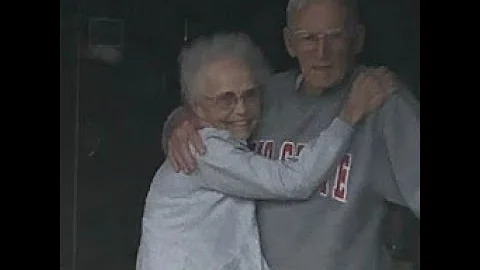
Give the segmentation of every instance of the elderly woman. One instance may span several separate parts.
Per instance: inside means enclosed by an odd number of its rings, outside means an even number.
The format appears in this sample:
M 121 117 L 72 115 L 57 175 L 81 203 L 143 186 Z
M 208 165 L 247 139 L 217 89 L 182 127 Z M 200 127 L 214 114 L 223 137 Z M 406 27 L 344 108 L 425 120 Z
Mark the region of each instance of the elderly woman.
M 366 114 L 381 104 L 387 95 L 374 87 L 367 88 L 364 82 L 357 83 L 341 113 L 318 137 L 307 144 L 297 158 L 284 161 L 274 161 L 255 154 L 248 149 L 246 141 L 254 130 L 261 112 L 261 90 L 270 73 L 261 51 L 244 34 L 220 34 L 207 38 L 201 38 L 182 51 L 180 59 L 182 89 L 185 100 L 196 115 L 211 126 L 199 131 L 208 150 L 204 155 L 197 157 L 198 169 L 189 175 L 176 173 L 169 162 L 165 162 L 156 173 L 147 196 L 143 220 L 142 234 L 137 261 L 137 270 L 176 270 L 195 269 L 202 270 L 239 269 L 268 269 L 260 248 L 255 212 L 255 199 L 273 199 L 290 200 L 307 199 L 320 184 L 318 180 L 330 171 L 342 155 L 352 133 L 354 124 Z

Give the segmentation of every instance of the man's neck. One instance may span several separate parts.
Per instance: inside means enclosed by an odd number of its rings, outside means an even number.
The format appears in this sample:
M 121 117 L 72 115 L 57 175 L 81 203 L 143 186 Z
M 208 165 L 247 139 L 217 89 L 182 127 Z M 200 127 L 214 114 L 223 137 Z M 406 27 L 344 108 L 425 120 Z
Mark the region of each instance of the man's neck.
M 337 89 L 349 81 L 355 69 L 353 67 L 352 69 L 346 73 L 344 77 L 335 83 L 330 86 L 326 87 L 315 87 L 309 84 L 304 80 L 302 81 L 298 90 L 306 95 L 311 96 L 319 96 L 327 92 L 333 91 L 333 89 Z
M 306 83 L 305 83 L 301 85 L 301 90 L 305 95 L 314 96 L 319 96 L 321 95 L 328 90 L 332 88 L 333 87 L 315 87 L 311 86 Z

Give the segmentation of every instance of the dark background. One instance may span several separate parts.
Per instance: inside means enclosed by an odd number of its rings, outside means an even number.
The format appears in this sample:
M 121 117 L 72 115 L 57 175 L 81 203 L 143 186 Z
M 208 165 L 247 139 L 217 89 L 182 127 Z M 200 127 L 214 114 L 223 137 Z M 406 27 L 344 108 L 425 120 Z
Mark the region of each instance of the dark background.
M 76 269 L 85 270 L 134 269 L 144 199 L 154 173 L 164 160 L 160 142 L 163 123 L 171 110 L 180 104 L 176 58 L 184 41 L 185 20 L 188 20 L 188 38 L 221 30 L 228 31 L 239 30 L 248 34 L 261 46 L 276 71 L 282 71 L 292 67 L 294 63 L 287 55 L 283 45 L 281 28 L 284 24 L 284 11 L 287 0 L 176 0 L 83 0 L 79 2 L 68 0 L 60 0 L 61 35 L 60 48 L 60 260 L 63 269 L 72 269 L 72 258 L 76 251 Z M 420 71 L 420 0 L 361 0 L 362 17 L 367 27 L 367 37 L 362 62 L 368 64 L 386 64 L 405 79 L 419 99 Z M 124 19 L 124 41 L 122 62 L 115 66 L 81 57 L 88 40 L 87 22 L 92 16 Z M 76 217 L 76 239 L 72 236 Z M 89 156 L 92 149 L 94 154 Z

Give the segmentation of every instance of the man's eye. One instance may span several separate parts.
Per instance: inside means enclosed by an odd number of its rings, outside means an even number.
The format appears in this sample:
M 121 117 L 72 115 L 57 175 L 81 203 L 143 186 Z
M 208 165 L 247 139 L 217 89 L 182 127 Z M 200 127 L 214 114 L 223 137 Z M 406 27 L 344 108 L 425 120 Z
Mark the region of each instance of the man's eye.
M 305 35 L 301 37 L 302 40 L 309 41 L 313 41 L 315 40 L 315 36 L 313 35 Z
M 246 98 L 257 97 L 258 95 L 258 89 L 256 88 L 252 88 L 254 89 L 250 89 L 245 92 L 244 97 Z
M 329 38 L 334 39 L 342 37 L 342 34 L 344 33 L 340 32 L 332 32 L 334 33 L 329 33 L 328 36 Z

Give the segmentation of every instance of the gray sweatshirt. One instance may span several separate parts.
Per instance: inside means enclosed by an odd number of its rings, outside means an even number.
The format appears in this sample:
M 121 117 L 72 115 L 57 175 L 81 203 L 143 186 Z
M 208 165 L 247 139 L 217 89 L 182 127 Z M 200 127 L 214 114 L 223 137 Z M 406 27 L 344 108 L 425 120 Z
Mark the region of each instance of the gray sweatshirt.
M 320 184 L 319 179 L 328 176 L 344 154 L 353 130 L 351 126 L 337 118 L 332 120 L 330 126 L 306 144 L 301 155 L 283 160 L 270 160 L 252 152 L 245 143 L 234 139 L 229 132 L 208 128 L 200 131 L 207 148 L 207 154 L 198 157 L 198 169 L 191 175 L 175 173 L 168 160 L 161 166 L 155 175 L 147 196 L 142 224 L 142 234 L 137 259 L 137 270 L 184 270 L 188 269 L 209 270 L 267 270 L 268 268 L 261 251 L 256 218 L 254 199 L 289 200 L 307 200 Z
M 381 270 L 390 269 L 390 258 L 383 244 L 382 233 L 382 223 L 387 211 L 386 200 L 407 207 L 420 217 L 420 119 L 419 104 L 408 89 L 399 89 L 386 103 L 357 126 L 345 155 L 332 174 L 319 176 L 323 183 L 310 199 L 305 201 L 262 201 L 257 204 L 258 220 L 263 253 L 272 270 Z M 307 96 L 296 90 L 301 86 L 302 77 L 295 71 L 276 74 L 265 91 L 264 114 L 253 140 L 253 147 L 257 152 L 274 160 L 280 160 L 297 155 L 303 151 L 303 145 L 327 127 L 340 110 L 351 88 L 351 82 L 363 67 L 359 67 L 341 86 L 331 89 L 319 96 Z

